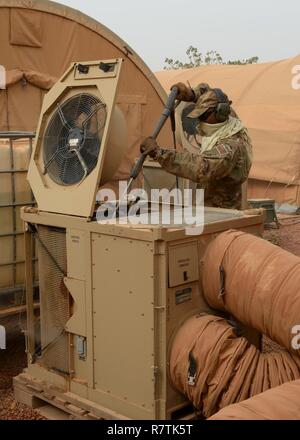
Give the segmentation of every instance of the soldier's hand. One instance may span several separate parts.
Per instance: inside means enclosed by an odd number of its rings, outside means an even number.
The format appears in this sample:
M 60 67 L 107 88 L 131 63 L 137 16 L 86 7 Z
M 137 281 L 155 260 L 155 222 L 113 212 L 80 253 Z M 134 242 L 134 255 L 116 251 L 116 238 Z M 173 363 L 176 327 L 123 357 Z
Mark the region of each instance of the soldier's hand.
M 180 82 L 175 84 L 170 88 L 176 87 L 178 91 L 177 94 L 177 99 L 180 101 L 193 102 L 195 98 L 195 95 L 191 87 L 185 85 L 184 83 Z
M 148 155 L 152 158 L 155 158 L 157 152 L 158 146 L 156 142 L 156 140 L 151 137 L 148 137 L 144 139 L 140 146 L 140 150 L 143 155 L 144 153 Z

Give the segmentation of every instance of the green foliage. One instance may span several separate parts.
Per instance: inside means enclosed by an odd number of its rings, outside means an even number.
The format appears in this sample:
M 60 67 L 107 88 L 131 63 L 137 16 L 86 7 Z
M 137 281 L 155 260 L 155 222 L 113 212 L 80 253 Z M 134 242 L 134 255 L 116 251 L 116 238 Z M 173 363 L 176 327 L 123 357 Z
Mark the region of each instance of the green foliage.
M 248 59 L 242 60 L 238 60 L 230 61 L 230 60 L 225 64 L 234 65 L 240 65 L 253 64 L 257 64 L 259 60 L 259 57 L 255 56 Z
M 165 63 L 164 70 L 175 69 L 186 69 L 196 67 L 203 65 L 210 65 L 223 64 L 235 65 L 256 64 L 260 59 L 256 56 L 252 57 L 248 59 L 238 60 L 230 60 L 225 62 L 220 54 L 216 51 L 212 50 L 208 51 L 204 54 L 198 51 L 200 50 L 193 46 L 189 46 L 186 52 L 188 58 L 188 62 L 183 62 L 178 60 L 174 60 L 171 58 L 165 58 Z

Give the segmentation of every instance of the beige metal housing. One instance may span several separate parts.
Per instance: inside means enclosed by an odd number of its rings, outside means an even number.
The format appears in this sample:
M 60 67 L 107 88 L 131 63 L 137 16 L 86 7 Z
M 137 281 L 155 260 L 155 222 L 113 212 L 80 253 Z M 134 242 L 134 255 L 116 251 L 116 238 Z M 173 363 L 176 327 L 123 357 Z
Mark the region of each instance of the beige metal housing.
M 26 373 L 15 379 L 15 390 L 17 399 L 30 404 L 47 401 L 78 418 L 176 419 L 182 417 L 182 411 L 191 412 L 190 405 L 172 386 L 168 378 L 168 355 L 172 340 L 178 328 L 189 316 L 209 310 L 201 292 L 201 259 L 208 243 L 220 232 L 232 228 L 242 230 L 259 235 L 262 230 L 263 215 L 257 211 L 248 213 L 210 208 L 206 210 L 204 233 L 197 236 L 187 236 L 183 227 L 115 225 L 103 224 L 76 217 L 39 212 L 28 208 L 23 211 L 26 231 L 28 330 L 27 338 L 28 354 L 28 366 Z M 32 305 L 32 271 L 31 260 L 32 224 L 37 228 L 39 245 L 41 320 L 41 330 L 37 332 Z M 56 261 L 56 265 L 49 253 L 45 252 L 46 247 Z M 42 353 L 37 347 L 42 340 Z
M 100 61 L 80 63 L 73 63 L 69 69 L 45 97 L 42 109 L 33 152 L 33 160 L 31 160 L 28 175 L 28 179 L 33 190 L 39 209 L 47 211 L 85 217 L 89 217 L 93 215 L 97 190 L 100 185 L 111 179 L 121 161 L 127 142 L 126 124 L 122 117 L 120 110 L 116 113 L 115 101 L 122 65 L 122 59 L 102 61 L 110 69 L 106 72 L 99 68 Z M 51 118 L 57 110 L 57 104 L 63 105 L 69 99 L 81 93 L 88 93 L 98 98 L 106 107 L 106 118 L 103 129 L 99 156 L 95 169 L 83 180 L 78 184 L 67 187 L 55 183 L 44 170 L 43 155 L 45 131 L 51 122 Z M 82 67 L 88 69 L 88 73 L 80 73 Z M 115 153 L 107 155 L 108 148 Z M 115 142 L 116 137 L 119 142 Z

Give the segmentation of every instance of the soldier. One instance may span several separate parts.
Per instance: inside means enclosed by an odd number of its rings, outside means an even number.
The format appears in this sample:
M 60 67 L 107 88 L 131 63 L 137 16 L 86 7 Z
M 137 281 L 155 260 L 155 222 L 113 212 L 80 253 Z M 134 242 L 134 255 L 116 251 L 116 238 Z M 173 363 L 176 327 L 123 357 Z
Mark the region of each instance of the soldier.
M 199 154 L 194 154 L 187 151 L 179 152 L 169 149 L 165 149 L 158 146 L 155 140 L 150 137 L 146 138 L 141 145 L 141 152 L 147 151 L 150 157 L 159 162 L 162 168 L 175 175 L 197 182 L 199 188 L 204 188 L 205 206 L 219 207 L 233 209 L 241 209 L 242 197 L 242 183 L 246 181 L 252 164 L 252 149 L 251 142 L 246 129 L 240 120 L 231 108 L 231 102 L 222 90 L 209 88 L 208 84 L 200 84 L 194 90 L 182 83 L 175 84 L 178 90 L 177 100 L 196 103 L 189 106 L 188 120 L 195 124 L 197 131 L 202 137 Z

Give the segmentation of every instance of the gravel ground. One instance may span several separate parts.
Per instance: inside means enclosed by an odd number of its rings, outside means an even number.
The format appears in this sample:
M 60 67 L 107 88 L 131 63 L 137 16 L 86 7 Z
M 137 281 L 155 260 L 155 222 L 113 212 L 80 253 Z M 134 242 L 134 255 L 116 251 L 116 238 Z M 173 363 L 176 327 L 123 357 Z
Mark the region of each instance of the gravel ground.
M 25 405 L 16 402 L 13 396 L 12 381 L 13 377 L 19 374 L 26 366 L 26 361 L 24 337 L 22 330 L 25 325 L 24 317 L 17 316 L 3 319 L 0 324 L 5 326 L 7 333 L 7 350 L 0 350 L 0 420 L 34 420 L 43 419 L 39 414 Z
M 279 215 L 278 217 L 280 224 L 280 229 L 270 229 L 265 231 L 264 237 L 273 243 L 281 247 L 298 256 L 300 256 L 300 216 L 289 216 Z
M 6 318 L 5 322 L 1 321 L 0 324 L 5 326 L 7 330 L 7 350 L 0 350 L 0 420 L 29 420 L 44 419 L 37 412 L 32 410 L 26 406 L 16 402 L 13 397 L 12 382 L 12 378 L 20 373 L 26 366 L 26 362 L 24 337 L 21 329 L 25 326 L 24 318 L 17 317 L 13 318 Z M 280 229 L 269 229 L 265 231 L 264 238 L 281 247 L 299 256 L 300 256 L 300 220 L 299 216 L 292 217 L 290 216 L 279 216 L 280 225 Z M 282 348 L 268 338 L 263 338 L 263 350 L 266 351 L 282 349 Z

